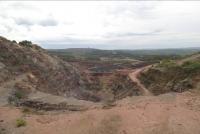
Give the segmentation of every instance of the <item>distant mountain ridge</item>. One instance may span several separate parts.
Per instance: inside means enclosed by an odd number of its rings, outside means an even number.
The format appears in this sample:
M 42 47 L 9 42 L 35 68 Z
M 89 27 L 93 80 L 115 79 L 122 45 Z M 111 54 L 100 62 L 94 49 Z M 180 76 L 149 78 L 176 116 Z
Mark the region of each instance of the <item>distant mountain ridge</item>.
M 200 48 L 190 48 L 170 49 L 162 49 L 138 50 L 105 50 L 89 48 L 70 48 L 68 49 L 54 49 L 46 50 L 50 53 L 55 54 L 67 60 L 100 60 L 105 58 L 114 59 L 112 58 L 125 59 L 131 59 L 149 61 L 157 61 L 168 58 L 168 59 L 172 58 L 176 59 L 177 58 L 181 58 L 185 56 L 190 55 L 195 53 L 200 52 Z
M 117 50 L 119 49 L 113 50 L 107 50 L 91 48 L 75 48 L 59 49 L 46 49 L 49 51 L 53 51 L 64 52 L 80 54 L 84 53 L 101 52 L 108 52 L 112 53 L 114 52 L 123 53 L 121 52 L 126 53 L 137 54 L 137 55 L 141 54 L 146 55 L 185 55 L 194 53 L 199 52 L 200 52 L 200 47 L 192 47 L 190 48 L 174 48 L 158 49 L 141 49 L 131 50 L 125 49 Z

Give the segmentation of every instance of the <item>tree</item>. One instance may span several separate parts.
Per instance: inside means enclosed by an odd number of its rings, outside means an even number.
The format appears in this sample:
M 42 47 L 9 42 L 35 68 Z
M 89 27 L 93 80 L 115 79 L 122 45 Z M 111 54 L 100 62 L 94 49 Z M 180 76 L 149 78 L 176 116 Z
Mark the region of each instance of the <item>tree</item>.
M 32 42 L 30 41 L 25 40 L 20 42 L 19 41 L 19 45 L 30 47 L 32 47 Z
M 13 43 L 17 43 L 14 39 L 12 42 Z

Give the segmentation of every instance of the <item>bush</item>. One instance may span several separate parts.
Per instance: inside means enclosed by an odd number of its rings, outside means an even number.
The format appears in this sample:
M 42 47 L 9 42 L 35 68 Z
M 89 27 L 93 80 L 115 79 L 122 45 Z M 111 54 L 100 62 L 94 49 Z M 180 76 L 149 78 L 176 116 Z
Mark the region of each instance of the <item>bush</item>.
M 20 91 L 16 91 L 14 94 L 14 96 L 18 99 L 22 99 L 24 96 Z
M 177 65 L 175 61 L 171 60 L 162 60 L 158 66 L 161 67 L 165 67 L 169 68 L 172 67 L 176 67 Z
M 26 126 L 26 121 L 23 119 L 17 119 L 16 122 L 16 126 L 19 127 Z
M 13 43 L 17 43 L 14 39 L 12 42 Z
M 190 71 L 195 71 L 200 70 L 200 62 L 196 61 L 188 61 L 184 63 L 183 64 L 182 66 L 185 70 Z
M 25 40 L 20 42 L 19 41 L 19 45 L 28 47 L 32 47 L 32 42 L 30 41 Z
M 19 104 L 17 103 L 19 103 L 21 99 L 25 98 L 25 94 L 20 91 L 15 91 L 8 97 L 8 101 L 10 104 L 17 105 Z

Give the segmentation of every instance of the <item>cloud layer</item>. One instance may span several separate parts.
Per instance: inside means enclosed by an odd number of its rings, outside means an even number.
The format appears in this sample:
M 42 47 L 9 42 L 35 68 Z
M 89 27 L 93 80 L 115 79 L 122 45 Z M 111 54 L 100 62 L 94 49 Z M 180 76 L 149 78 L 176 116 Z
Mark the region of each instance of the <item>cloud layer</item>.
M 31 2 L 0 1 L 0 35 L 8 38 L 17 40 L 18 41 L 26 39 L 37 43 L 46 48 L 58 48 L 81 47 L 92 47 L 104 49 L 129 49 L 152 48 L 162 48 L 185 47 L 200 47 L 200 26 L 199 28 L 200 20 L 200 2 L 196 1 L 188 2 L 190 1 L 147 1 L 143 2 L 135 1 L 99 1 L 101 2 L 93 1 L 85 1 L 79 2 L 65 1 L 53 2 L 55 1 Z

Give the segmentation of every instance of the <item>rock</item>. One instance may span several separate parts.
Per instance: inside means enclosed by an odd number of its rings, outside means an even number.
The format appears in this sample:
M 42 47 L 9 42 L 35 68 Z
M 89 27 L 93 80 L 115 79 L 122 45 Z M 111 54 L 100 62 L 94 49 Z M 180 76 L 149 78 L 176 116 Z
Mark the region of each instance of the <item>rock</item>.
M 5 67 L 5 66 L 1 61 L 0 63 L 0 69 L 6 68 Z
M 46 103 L 41 101 L 31 100 L 23 100 L 25 101 L 21 101 L 19 104 L 19 106 L 24 106 L 32 108 L 39 110 L 51 111 L 54 110 L 62 110 L 77 111 L 84 111 L 88 109 L 87 107 L 76 105 L 69 105 L 66 103 L 60 103 L 56 104 Z
M 181 81 L 174 85 L 173 90 L 174 91 L 179 92 L 183 92 L 192 88 L 192 80 L 188 79 L 185 79 Z

